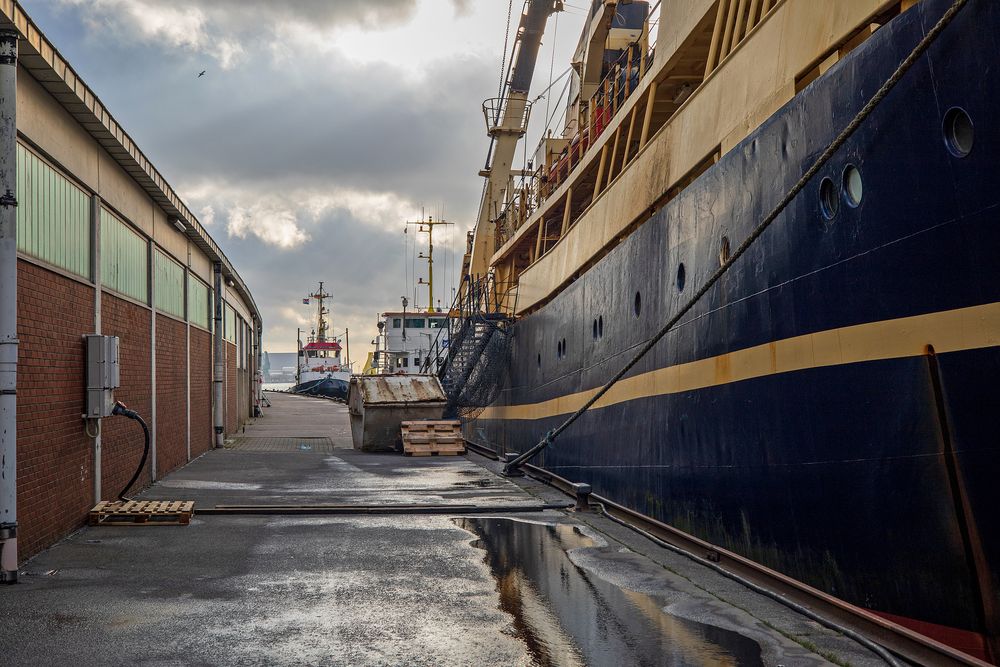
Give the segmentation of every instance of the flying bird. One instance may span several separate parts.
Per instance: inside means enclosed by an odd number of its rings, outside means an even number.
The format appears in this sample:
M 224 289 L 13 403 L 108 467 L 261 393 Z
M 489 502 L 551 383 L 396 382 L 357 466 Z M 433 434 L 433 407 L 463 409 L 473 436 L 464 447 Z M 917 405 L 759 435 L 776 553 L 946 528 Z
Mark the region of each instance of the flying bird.
M 197 78 L 199 78 L 205 75 L 207 70 L 203 70 L 198 74 Z

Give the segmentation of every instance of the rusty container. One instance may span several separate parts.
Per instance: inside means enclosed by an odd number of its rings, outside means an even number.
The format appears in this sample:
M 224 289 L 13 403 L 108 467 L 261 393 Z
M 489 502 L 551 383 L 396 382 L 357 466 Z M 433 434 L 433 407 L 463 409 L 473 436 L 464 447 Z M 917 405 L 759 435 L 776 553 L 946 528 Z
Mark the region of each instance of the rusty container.
M 377 375 L 373 376 L 356 376 L 351 379 L 348 396 L 348 400 L 354 449 L 371 452 L 402 451 L 401 422 L 414 420 L 441 419 L 447 402 L 443 389 L 437 377 L 432 375 Z

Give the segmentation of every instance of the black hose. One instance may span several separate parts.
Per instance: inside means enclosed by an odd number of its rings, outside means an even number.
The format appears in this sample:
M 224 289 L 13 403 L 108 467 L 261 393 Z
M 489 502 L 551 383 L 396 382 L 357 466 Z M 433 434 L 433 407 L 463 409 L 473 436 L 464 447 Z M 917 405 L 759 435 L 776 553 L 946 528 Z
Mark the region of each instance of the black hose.
M 144 468 L 147 460 L 150 447 L 150 434 L 147 424 L 137 412 L 129 409 L 122 402 L 117 402 L 112 412 L 112 415 L 121 415 L 138 422 L 142 428 L 144 435 L 144 447 L 142 456 L 139 464 L 134 474 L 118 495 L 118 500 L 125 502 L 131 500 L 124 495 L 136 483 Z

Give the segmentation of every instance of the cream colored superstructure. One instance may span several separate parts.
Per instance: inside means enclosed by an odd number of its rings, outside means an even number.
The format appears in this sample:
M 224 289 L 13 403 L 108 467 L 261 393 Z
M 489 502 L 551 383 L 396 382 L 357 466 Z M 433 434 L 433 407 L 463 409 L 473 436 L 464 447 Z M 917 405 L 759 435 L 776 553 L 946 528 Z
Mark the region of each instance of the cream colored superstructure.
M 915 1 L 841 0 L 832 3 L 804 0 L 665 0 L 659 8 L 655 54 L 645 66 L 639 83 L 618 105 L 619 88 L 604 97 L 613 113 L 605 128 L 597 128 L 592 117 L 598 102 L 582 101 L 581 125 L 589 126 L 596 136 L 576 158 L 569 151 L 570 172 L 566 178 L 543 193 L 539 184 L 524 186 L 525 197 L 534 204 L 518 219 L 506 226 L 514 228 L 490 260 L 499 283 L 517 283 L 516 311 L 522 314 L 536 309 L 665 203 L 793 97 L 800 89 L 879 28 L 879 20 L 909 8 Z

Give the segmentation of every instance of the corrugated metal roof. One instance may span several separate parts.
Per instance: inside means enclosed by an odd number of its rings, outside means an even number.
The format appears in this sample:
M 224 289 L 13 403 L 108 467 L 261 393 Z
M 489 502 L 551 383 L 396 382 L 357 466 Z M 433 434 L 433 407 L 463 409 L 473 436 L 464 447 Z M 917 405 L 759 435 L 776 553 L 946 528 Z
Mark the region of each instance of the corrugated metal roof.
M 437 377 L 432 375 L 392 375 L 390 376 L 361 376 L 353 378 L 351 382 L 357 382 L 364 404 L 392 404 L 426 402 L 446 402 L 446 397 L 442 387 Z

